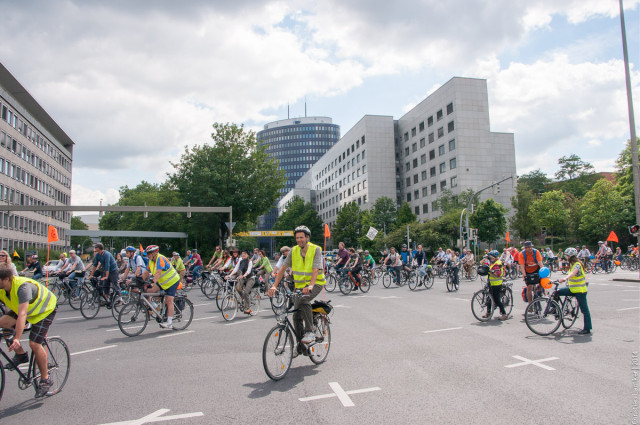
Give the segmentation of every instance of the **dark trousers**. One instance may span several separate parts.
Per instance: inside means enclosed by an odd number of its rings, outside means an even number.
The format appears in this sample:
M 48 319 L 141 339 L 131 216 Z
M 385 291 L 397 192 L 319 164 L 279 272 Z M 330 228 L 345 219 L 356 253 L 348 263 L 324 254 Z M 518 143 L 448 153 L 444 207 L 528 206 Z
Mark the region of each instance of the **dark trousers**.
M 558 290 L 558 296 L 574 296 L 577 300 L 581 311 L 584 317 L 584 330 L 592 330 L 592 325 L 590 313 L 588 306 L 587 299 L 587 293 L 572 293 L 569 287 L 565 287 Z
M 313 330 L 313 315 L 311 305 L 311 301 L 323 290 L 324 286 L 315 284 L 309 295 L 301 295 L 295 298 L 294 308 L 298 310 L 294 312 L 293 319 L 294 330 L 299 339 L 302 339 L 303 333 L 312 332 Z
M 506 312 L 503 304 L 501 298 L 501 291 L 502 287 L 503 286 L 499 285 L 492 286 L 494 285 L 490 286 L 490 292 L 501 314 L 506 314 Z M 487 302 L 487 306 L 488 310 L 491 310 L 491 298 L 489 298 Z

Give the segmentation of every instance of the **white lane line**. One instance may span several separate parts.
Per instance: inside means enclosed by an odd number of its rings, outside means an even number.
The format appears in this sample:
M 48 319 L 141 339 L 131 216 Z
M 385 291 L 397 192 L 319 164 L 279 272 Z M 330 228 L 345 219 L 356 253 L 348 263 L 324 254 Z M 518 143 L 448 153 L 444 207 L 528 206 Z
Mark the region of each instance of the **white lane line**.
M 599 285 L 604 286 L 610 286 L 610 284 L 603 283 L 599 283 Z
M 238 321 L 240 322 L 229 323 L 224 326 L 227 326 L 239 324 L 255 321 L 257 319 L 246 319 L 248 320 Z
M 54 320 L 66 320 L 82 318 L 82 316 L 73 316 L 73 317 L 57 318 Z
M 343 389 L 337 382 L 330 382 L 329 385 L 343 405 L 345 407 L 351 407 L 355 406 L 352 400 L 351 399 Z
M 73 353 L 70 354 L 71 356 L 93 352 L 111 348 L 117 347 L 117 345 L 111 345 L 109 346 L 101 347 Z
M 463 329 L 462 327 L 454 327 L 455 328 L 436 329 L 438 330 L 423 331 L 423 333 L 432 333 L 446 331 L 452 330 L 456 330 Z
M 334 308 L 351 308 L 350 306 L 342 305 L 335 305 Z
M 192 319 L 192 321 L 196 321 L 203 320 L 219 318 L 219 316 L 211 316 L 207 317 L 194 319 Z
M 640 309 L 640 307 L 629 307 L 631 308 L 627 308 L 617 309 L 617 311 L 631 310 L 636 309 Z
M 155 338 L 158 339 L 170 337 L 187 334 L 195 332 L 194 330 L 190 330 L 192 331 L 177 332 L 165 335 L 162 335 Z
M 210 302 L 209 303 L 195 304 L 194 303 L 193 307 L 200 306 L 210 305 L 214 303 Z
M 509 368 L 518 367 L 528 365 L 534 365 L 541 368 L 553 371 L 557 369 L 548 366 L 541 363 L 544 362 L 560 359 L 556 357 L 552 357 L 538 360 L 532 360 L 519 356 L 512 356 L 512 357 L 522 361 L 521 363 L 506 365 L 503 367 Z
M 471 301 L 468 299 L 456 298 L 452 298 L 455 300 L 459 300 L 467 302 Z
M 101 425 L 142 425 L 147 423 L 169 421 L 204 416 L 203 412 L 196 412 L 184 414 L 165 416 L 161 416 L 170 411 L 170 409 L 159 409 L 157 411 L 145 416 L 142 418 L 134 420 L 130 420 L 118 422 L 114 422 Z

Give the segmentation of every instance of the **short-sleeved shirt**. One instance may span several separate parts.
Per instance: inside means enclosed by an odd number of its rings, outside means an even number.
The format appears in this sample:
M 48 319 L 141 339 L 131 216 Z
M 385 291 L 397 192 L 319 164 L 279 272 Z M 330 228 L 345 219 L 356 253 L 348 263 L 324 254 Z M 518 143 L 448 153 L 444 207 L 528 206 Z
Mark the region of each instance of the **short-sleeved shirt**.
M 364 262 L 370 266 L 371 266 L 375 265 L 375 261 L 371 255 L 369 254 L 364 257 Z
M 419 266 L 423 265 L 426 260 L 426 256 L 424 251 L 416 251 L 414 258 L 416 262 L 417 265 Z
M 118 273 L 118 267 L 116 262 L 114 258 L 110 252 L 104 250 L 101 255 L 96 253 L 93 263 L 93 266 L 97 267 L 99 261 L 102 265 L 104 270 L 110 273 Z
M 203 263 L 200 255 L 196 253 L 192 255 L 193 257 L 194 262 L 193 263 L 194 266 L 203 266 Z
M 345 249 L 342 249 L 338 250 L 338 255 L 342 261 L 341 260 L 341 265 L 347 264 L 347 263 L 349 259 L 349 254 L 347 250 Z
M 170 269 L 172 267 L 170 261 L 168 261 L 165 257 L 159 256 L 158 256 L 155 261 L 156 265 L 156 272 L 159 270 L 165 271 Z
M 147 269 L 143 260 L 142 256 L 138 255 L 134 255 L 134 257 L 133 258 L 129 258 L 129 265 L 128 267 L 135 273 L 138 267 L 139 265 L 140 267 L 140 273 L 144 272 Z
M 400 258 L 399 254 L 395 253 L 397 254 L 390 254 L 387 256 L 387 260 L 388 260 L 387 264 L 392 267 L 396 266 L 396 264 L 400 262 Z
M 34 302 L 38 295 L 38 290 L 37 286 L 30 282 L 26 281 L 19 287 L 17 292 L 18 296 L 18 304 L 29 303 Z M 6 293 L 8 299 L 10 297 L 10 291 Z
M 401 251 L 400 254 L 402 258 L 402 262 L 405 264 L 406 264 L 411 261 L 411 252 L 407 250 L 408 251 Z
M 316 247 L 316 251 L 314 257 L 314 261 L 312 266 L 313 267 L 311 268 L 323 270 L 322 261 L 322 254 L 321 249 L 320 247 Z M 286 267 L 292 267 L 292 255 L 288 255 L 282 264 Z M 303 256 L 303 261 L 305 257 L 306 256 Z
M 65 268 L 65 270 L 72 271 L 81 271 L 84 269 L 84 265 L 80 257 L 76 255 L 74 260 L 74 258 L 70 256 L 66 263 Z
M 539 269 L 538 262 L 542 262 L 542 257 L 539 250 L 535 250 L 535 260 L 533 253 L 528 255 L 525 249 L 519 256 L 518 263 L 525 266 L 525 273 L 534 273 Z M 526 263 L 524 262 L 526 257 Z
M 222 256 L 222 251 L 217 251 L 213 254 L 213 258 L 218 259 L 220 259 Z
M 36 260 L 36 261 L 29 264 L 28 269 L 28 270 L 32 270 L 34 273 L 35 274 L 42 274 L 42 268 L 40 262 Z

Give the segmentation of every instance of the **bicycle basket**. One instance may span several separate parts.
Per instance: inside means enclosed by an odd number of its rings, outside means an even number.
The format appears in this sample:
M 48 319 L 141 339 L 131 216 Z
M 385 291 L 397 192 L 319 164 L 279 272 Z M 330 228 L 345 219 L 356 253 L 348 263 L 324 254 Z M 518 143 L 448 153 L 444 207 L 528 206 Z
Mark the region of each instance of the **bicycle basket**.
M 489 273 L 489 266 L 485 265 L 482 265 L 478 266 L 478 275 L 483 276 L 487 276 Z
M 312 311 L 316 313 L 319 313 L 327 315 L 331 312 L 333 308 L 328 302 L 318 301 L 314 301 L 312 304 Z

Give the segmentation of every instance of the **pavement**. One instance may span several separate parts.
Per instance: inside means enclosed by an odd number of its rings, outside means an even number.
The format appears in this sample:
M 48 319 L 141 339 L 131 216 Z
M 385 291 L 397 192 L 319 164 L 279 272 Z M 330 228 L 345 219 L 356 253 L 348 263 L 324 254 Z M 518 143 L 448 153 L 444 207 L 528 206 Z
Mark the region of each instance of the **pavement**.
M 588 299 L 594 327 L 592 336 L 577 335 L 583 324 L 580 316 L 573 328 L 545 337 L 534 335 L 522 320 L 525 305 L 521 297 L 522 281 L 514 281 L 515 303 L 511 320 L 480 323 L 472 316 L 470 298 L 481 286 L 479 281 L 463 281 L 458 292 L 448 293 L 443 279 L 437 279 L 432 289 L 412 292 L 407 288 L 374 286 L 369 293 L 344 296 L 338 292 L 323 295 L 335 305 L 331 318 L 332 342 L 326 363 L 314 365 L 304 355 L 294 359 L 289 373 L 282 381 L 272 382 L 264 372 L 261 355 L 265 335 L 276 322 L 266 298 L 262 300 L 262 311 L 254 318 L 240 314 L 233 322 L 225 322 L 214 304 L 195 289 L 188 294 L 195 306 L 194 322 L 184 331 L 163 330 L 153 321 L 139 337 L 123 336 L 111 314 L 103 308 L 94 320 L 87 320 L 67 305 L 61 306 L 49 334 L 63 337 L 72 352 L 70 377 L 61 394 L 35 401 L 33 389 L 18 390 L 16 372 L 7 372 L 4 394 L 0 404 L 0 424 L 143 424 L 163 421 L 169 424 L 288 424 L 292 423 L 355 424 L 615 424 L 638 423 L 638 352 L 640 348 L 640 283 L 612 279 L 638 279 L 638 272 L 617 271 L 614 275 L 591 275 Z

